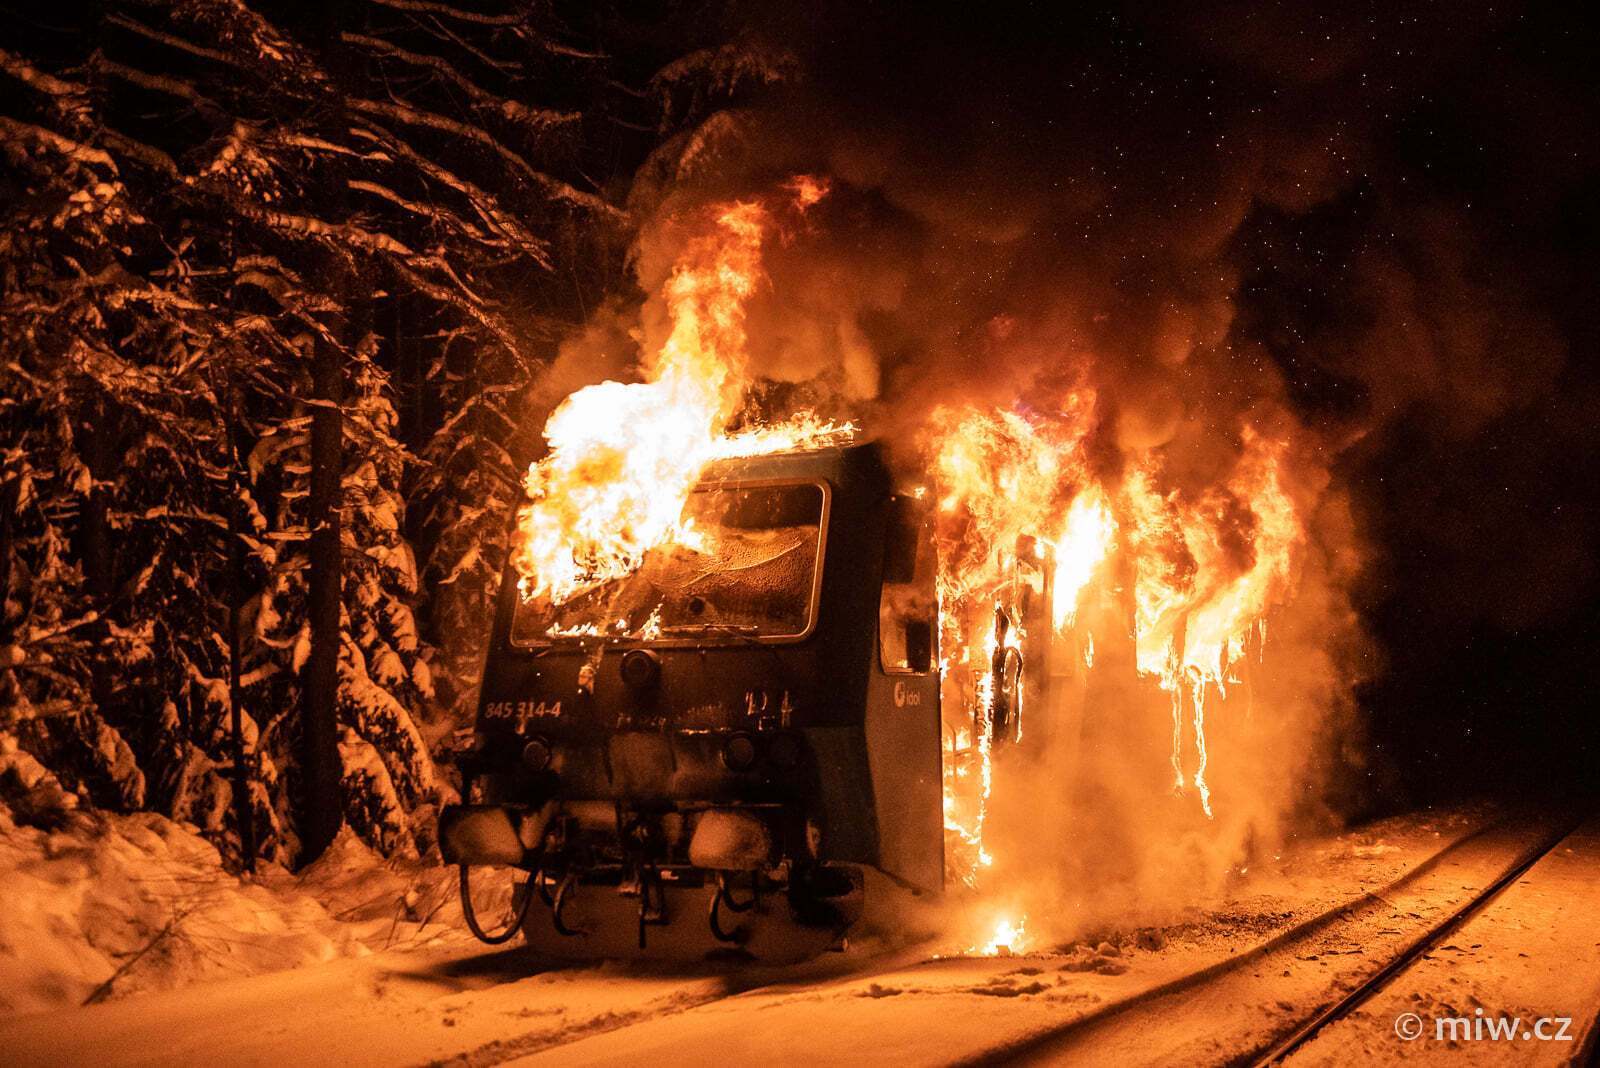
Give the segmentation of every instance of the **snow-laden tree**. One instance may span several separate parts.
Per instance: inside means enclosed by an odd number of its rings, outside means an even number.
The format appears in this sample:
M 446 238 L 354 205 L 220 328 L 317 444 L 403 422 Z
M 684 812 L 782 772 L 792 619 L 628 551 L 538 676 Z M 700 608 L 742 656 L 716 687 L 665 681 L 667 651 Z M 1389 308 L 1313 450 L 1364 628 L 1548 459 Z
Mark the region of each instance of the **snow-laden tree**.
M 358 0 L 295 7 L 236 0 L 127 0 L 36 23 L 17 16 L 0 36 L 0 362 L 0 742 L 21 744 L 68 790 L 99 806 L 153 806 L 200 826 L 227 850 L 303 862 L 324 846 L 341 819 L 385 850 L 428 849 L 431 807 L 450 790 L 435 771 L 429 746 L 468 717 L 521 471 L 539 447 L 525 397 L 560 338 L 626 280 L 627 205 L 650 201 L 730 139 L 737 94 L 790 76 L 781 53 L 715 42 L 716 23 L 685 7 L 680 27 L 634 22 L 606 6 Z M 584 43 L 601 37 L 636 49 L 620 57 Z M 664 140 L 639 183 L 633 167 Z
M 338 20 L 294 17 L 275 22 L 243 3 L 188 0 L 110 9 L 75 43 L 27 33 L 47 61 L 7 52 L 3 66 L 13 91 L 0 123 L 8 195 L 0 265 L 5 272 L 4 509 L 3 728 L 98 804 L 155 805 L 230 839 L 244 798 L 259 851 L 295 860 L 308 815 L 326 817 L 326 799 L 307 796 L 307 722 L 323 714 L 342 814 L 369 840 L 393 850 L 428 845 L 426 807 L 441 791 L 428 750 L 435 686 L 412 606 L 421 593 L 406 498 L 427 467 L 399 443 L 391 380 L 397 340 L 371 330 L 377 312 L 402 301 L 428 366 L 411 389 L 472 381 L 433 404 L 434 419 L 452 429 L 477 395 L 526 377 L 552 324 L 517 293 L 554 269 L 550 235 L 579 226 L 617 227 L 620 212 L 534 161 L 559 154 L 577 112 L 533 106 L 531 66 L 595 63 L 537 26 L 531 8 L 458 18 L 444 5 L 336 5 Z M 334 594 L 331 628 L 314 620 L 317 567 Z M 319 696 L 306 689 L 319 656 L 333 681 Z M 423 486 L 435 506 L 458 488 L 435 478 Z M 425 446 L 439 427 L 416 428 Z M 450 376 L 450 358 L 471 366 Z
M 99 806 L 130 808 L 150 803 L 222 835 L 233 812 L 230 769 L 258 764 L 236 784 L 271 840 L 275 827 L 265 798 L 274 776 L 254 752 L 255 724 L 243 709 L 238 732 L 231 729 L 226 561 L 231 517 L 254 511 L 248 487 L 236 477 L 230 429 L 232 390 L 271 388 L 248 322 L 238 321 L 199 256 L 198 235 L 172 225 L 148 179 L 172 176 L 160 151 L 102 128 L 93 72 L 80 68 L 49 74 L 17 54 L 4 53 L 0 65 L 23 89 L 18 110 L 0 118 L 8 186 L 0 259 L 5 278 L 0 334 L 8 365 L 0 385 L 6 467 L 5 526 L 7 672 L 0 672 L 0 729 L 14 735 L 71 787 Z

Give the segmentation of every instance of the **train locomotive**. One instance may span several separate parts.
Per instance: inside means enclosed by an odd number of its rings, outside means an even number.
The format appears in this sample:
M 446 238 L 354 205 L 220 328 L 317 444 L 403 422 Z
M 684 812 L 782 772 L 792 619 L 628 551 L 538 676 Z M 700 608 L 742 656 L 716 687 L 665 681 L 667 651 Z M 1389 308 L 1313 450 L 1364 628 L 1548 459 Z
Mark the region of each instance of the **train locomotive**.
M 838 944 L 878 885 L 896 893 L 937 894 L 944 886 L 946 837 L 943 789 L 950 725 L 942 715 L 939 624 L 932 516 L 919 495 L 896 491 L 881 446 L 868 443 L 718 462 L 705 470 L 686 507 L 697 544 L 653 550 L 635 572 L 557 605 L 521 598 L 514 572 L 502 582 L 472 742 L 460 755 L 462 802 L 440 813 L 440 846 L 445 862 L 460 865 L 464 911 L 481 938 L 504 941 L 520 930 L 537 951 L 558 957 L 693 956 L 722 949 L 766 960 L 795 959 Z M 1012 641 L 996 651 L 996 685 L 978 725 L 1002 744 L 1016 740 L 1022 691 L 1046 687 L 1049 673 L 1026 666 Z M 478 926 L 470 879 L 484 865 L 525 873 L 514 892 L 513 922 L 495 934 Z M 993 600 L 999 628 L 1027 626 L 1024 616 L 1048 601 L 1048 567 Z

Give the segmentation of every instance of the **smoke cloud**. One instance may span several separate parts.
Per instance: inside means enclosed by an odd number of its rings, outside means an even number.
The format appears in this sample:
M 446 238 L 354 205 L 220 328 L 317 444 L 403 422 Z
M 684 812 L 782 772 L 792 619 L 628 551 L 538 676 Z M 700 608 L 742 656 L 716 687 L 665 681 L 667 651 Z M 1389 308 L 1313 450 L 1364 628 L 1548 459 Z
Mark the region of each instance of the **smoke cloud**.
M 1570 363 L 1574 341 L 1593 345 L 1594 315 L 1570 311 L 1595 274 L 1576 232 L 1593 236 L 1593 99 L 1579 90 L 1581 40 L 1550 49 L 1557 32 L 1518 9 L 1256 9 L 1199 5 L 1161 16 L 1136 7 L 1013 17 L 987 7 L 945 23 L 887 8 L 819 4 L 743 28 L 795 51 L 802 74 L 704 133 L 714 165 L 684 166 L 669 196 L 636 195 L 645 222 L 634 259 L 643 305 L 611 307 L 565 349 L 541 400 L 611 375 L 664 330 L 656 299 L 696 204 L 767 192 L 795 173 L 826 176 L 833 191 L 764 254 L 768 281 L 749 307 L 749 361 L 771 415 L 803 406 L 854 419 L 895 441 L 914 435 L 937 406 L 960 402 L 1047 413 L 1084 385 L 1097 396 L 1087 453 L 1109 485 L 1156 453 L 1169 489 L 1188 502 L 1211 500 L 1241 457 L 1246 425 L 1286 442 L 1287 489 L 1305 525 L 1293 602 L 1276 608 L 1247 690 L 1208 708 L 1215 821 L 1171 794 L 1169 696 L 1129 673 L 1091 689 L 1082 737 L 1013 772 L 990 821 L 998 876 L 1036 916 L 1063 915 L 1065 929 L 1175 909 L 1226 883 L 1295 827 L 1363 807 L 1401 774 L 1370 741 L 1398 728 L 1357 714 L 1362 686 L 1382 688 L 1395 664 L 1379 654 L 1404 626 L 1414 669 L 1445 662 L 1474 626 L 1510 633 L 1562 627 L 1594 593 L 1595 513 L 1549 471 L 1569 462 L 1592 479 L 1593 383 Z M 1427 730 L 1453 731 L 1449 710 L 1419 709 Z

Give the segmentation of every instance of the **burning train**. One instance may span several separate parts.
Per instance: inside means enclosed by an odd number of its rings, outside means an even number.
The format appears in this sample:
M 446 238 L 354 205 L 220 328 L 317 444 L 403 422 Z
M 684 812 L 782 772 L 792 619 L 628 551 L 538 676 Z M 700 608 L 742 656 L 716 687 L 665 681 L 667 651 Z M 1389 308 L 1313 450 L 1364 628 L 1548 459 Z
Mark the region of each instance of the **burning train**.
M 641 382 L 592 385 L 569 396 L 545 425 L 549 453 L 531 468 L 500 595 L 471 749 L 460 756 L 464 798 L 441 815 L 441 852 L 461 869 L 466 919 L 486 940 L 526 939 L 554 955 L 702 952 L 732 945 L 763 959 L 808 955 L 838 940 L 874 892 L 936 893 L 950 884 L 980 885 L 993 860 L 983 834 L 996 782 L 1033 749 L 1072 750 L 1098 658 L 1148 677 L 1170 697 L 1173 787 L 1212 815 L 1204 716 L 1259 649 L 1270 610 L 1285 596 L 1301 534 L 1298 513 L 1282 479 L 1286 445 L 1246 425 L 1228 479 L 1198 498 L 1167 487 L 1157 454 L 1108 475 L 1089 462 L 1095 391 L 1076 386 L 1045 408 L 938 407 L 929 415 L 913 462 L 810 412 L 764 421 L 748 405 L 744 307 L 759 280 L 762 240 L 824 195 L 818 182 L 796 180 L 779 206 L 752 200 L 724 206 L 684 249 L 661 295 L 669 330 L 641 361 Z M 522 872 L 511 925 L 484 932 L 472 908 L 471 873 L 484 865 Z
M 583 952 L 649 948 L 653 926 L 672 927 L 658 941 L 683 941 L 686 915 L 708 946 L 737 943 L 762 951 L 765 914 L 778 911 L 829 941 L 854 917 L 862 879 L 852 865 L 869 865 L 906 884 L 931 890 L 942 885 L 941 759 L 929 529 L 910 498 L 894 494 L 877 448 L 857 445 L 720 463 L 707 470 L 684 507 L 694 540 L 652 551 L 636 571 L 560 604 L 520 598 L 514 575 L 505 585 L 483 696 L 471 804 L 454 811 L 444 833 L 453 859 L 525 866 L 546 901 L 527 918 L 528 938 L 560 953 L 571 938 Z
M 688 496 L 683 521 L 691 536 L 649 552 L 636 570 L 560 603 L 521 597 L 514 572 L 504 584 L 482 696 L 475 751 L 466 761 L 469 803 L 449 811 L 442 833 L 448 861 L 513 866 L 532 872 L 525 922 L 529 939 L 549 949 L 611 953 L 649 947 L 652 927 L 699 915 L 703 941 L 762 949 L 764 929 L 777 926 L 784 944 L 833 941 L 858 913 L 866 868 L 917 892 L 936 892 L 945 884 L 947 835 L 955 864 L 976 865 L 976 837 L 953 814 L 983 799 L 956 784 L 988 779 L 994 750 L 1023 742 L 1025 701 L 1046 704 L 1052 693 L 1051 642 L 1023 643 L 1026 634 L 1052 635 L 1053 549 L 1041 538 L 1022 537 L 973 620 L 942 613 L 933 502 L 914 489 L 897 492 L 879 446 L 862 443 L 724 461 L 710 466 Z M 991 639 L 982 664 L 941 665 L 939 635 L 971 624 L 989 628 Z

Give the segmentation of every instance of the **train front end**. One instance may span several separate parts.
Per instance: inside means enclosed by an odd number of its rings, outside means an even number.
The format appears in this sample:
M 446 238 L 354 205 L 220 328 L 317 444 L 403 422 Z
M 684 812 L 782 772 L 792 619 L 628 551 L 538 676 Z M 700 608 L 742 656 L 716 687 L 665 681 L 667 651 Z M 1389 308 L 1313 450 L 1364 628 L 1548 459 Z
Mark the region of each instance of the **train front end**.
M 929 547 L 924 531 L 894 494 L 879 450 L 869 444 L 724 462 L 708 469 L 684 509 L 692 538 L 652 551 L 635 572 L 557 605 L 521 599 L 512 575 L 503 584 L 472 745 L 460 758 L 465 802 L 441 814 L 441 851 L 467 875 L 487 866 L 525 873 L 513 898 L 525 937 L 541 952 L 560 957 L 697 956 L 722 949 L 771 961 L 809 956 L 837 942 L 861 914 L 865 884 L 880 875 L 898 887 L 937 891 L 943 873 L 939 722 L 931 567 L 916 564 Z

